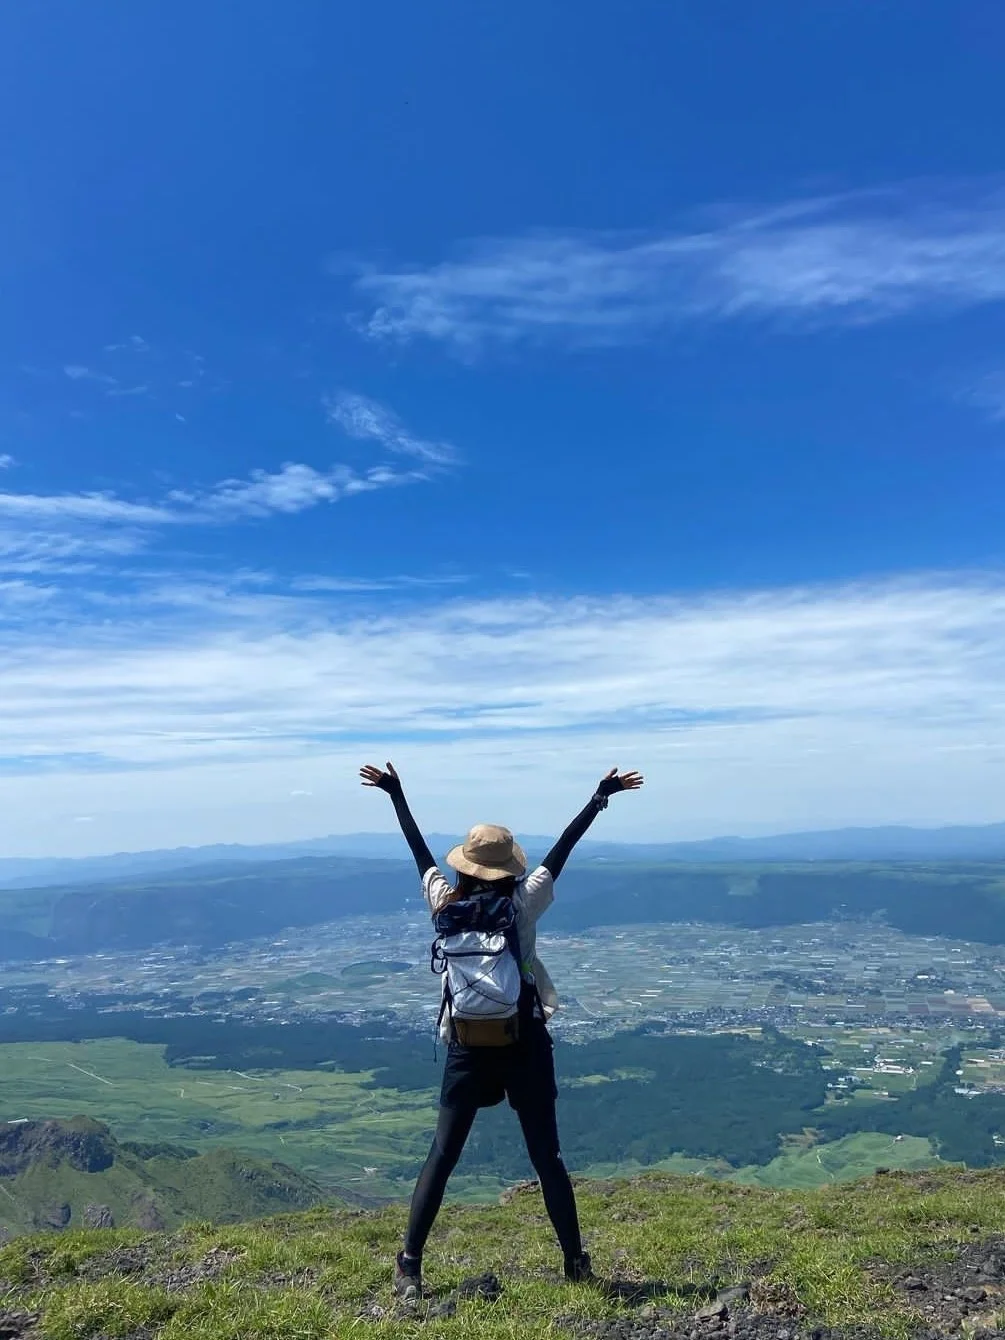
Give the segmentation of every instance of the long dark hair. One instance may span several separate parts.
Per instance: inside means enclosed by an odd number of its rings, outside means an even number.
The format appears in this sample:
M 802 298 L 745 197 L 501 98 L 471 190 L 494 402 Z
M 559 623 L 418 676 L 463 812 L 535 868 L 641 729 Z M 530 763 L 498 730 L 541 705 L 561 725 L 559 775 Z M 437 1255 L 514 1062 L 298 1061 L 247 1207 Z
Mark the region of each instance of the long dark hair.
M 453 893 L 453 900 L 466 898 L 477 892 L 489 889 L 494 893 L 505 896 L 513 896 L 517 879 L 513 876 L 507 876 L 489 881 L 463 872 L 457 872 Z

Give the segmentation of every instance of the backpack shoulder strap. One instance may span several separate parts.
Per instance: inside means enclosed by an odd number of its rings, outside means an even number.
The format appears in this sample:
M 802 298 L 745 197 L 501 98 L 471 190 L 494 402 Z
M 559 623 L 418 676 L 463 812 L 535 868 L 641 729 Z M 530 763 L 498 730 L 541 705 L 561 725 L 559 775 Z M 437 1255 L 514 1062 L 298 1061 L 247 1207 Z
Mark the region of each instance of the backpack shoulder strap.
M 524 963 L 520 946 L 517 920 L 515 914 L 511 924 L 505 931 L 507 945 L 518 966 L 522 985 L 518 1011 L 527 1020 L 538 1017 L 544 1022 L 546 1018 L 542 997 L 528 965 Z
M 451 1035 L 453 1035 L 453 1019 L 449 981 L 445 978 L 442 998 L 440 1008 L 437 1017 L 434 1031 L 438 1035 L 445 1013 L 450 1021 L 451 1031 Z
M 503 933 L 508 949 L 516 962 L 522 979 L 526 979 L 527 975 L 523 963 L 517 926 L 515 921 L 505 929 Z

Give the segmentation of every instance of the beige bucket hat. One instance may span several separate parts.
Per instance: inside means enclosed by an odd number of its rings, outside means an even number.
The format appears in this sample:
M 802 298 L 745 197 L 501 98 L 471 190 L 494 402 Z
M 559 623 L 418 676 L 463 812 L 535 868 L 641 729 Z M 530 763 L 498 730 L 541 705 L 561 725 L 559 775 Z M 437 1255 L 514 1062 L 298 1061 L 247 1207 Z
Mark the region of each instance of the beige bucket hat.
M 464 842 L 450 850 L 446 857 L 446 863 L 452 868 L 462 873 L 488 881 L 500 879 L 510 876 L 521 877 L 526 871 L 526 856 L 508 828 L 490 824 L 478 824 L 471 828 Z

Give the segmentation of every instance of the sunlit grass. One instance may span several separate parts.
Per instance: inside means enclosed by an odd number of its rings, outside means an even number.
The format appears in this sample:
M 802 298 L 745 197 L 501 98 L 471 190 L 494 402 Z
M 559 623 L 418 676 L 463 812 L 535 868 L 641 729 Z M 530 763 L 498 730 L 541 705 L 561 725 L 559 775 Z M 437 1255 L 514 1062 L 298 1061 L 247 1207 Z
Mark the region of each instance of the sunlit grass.
M 578 1187 L 584 1232 L 600 1274 L 667 1285 L 659 1305 L 685 1313 L 696 1308 L 694 1288 L 711 1289 L 757 1275 L 804 1307 L 809 1318 L 829 1326 L 864 1326 L 900 1340 L 917 1324 L 910 1306 L 870 1269 L 875 1262 L 916 1264 L 1005 1229 L 1005 1172 L 966 1173 L 942 1169 L 922 1174 L 898 1174 L 812 1191 L 786 1191 L 661 1174 Z M 41 1310 L 43 1334 L 51 1340 L 126 1336 L 143 1327 L 165 1340 L 248 1340 L 269 1337 L 393 1336 L 409 1333 L 413 1323 L 392 1312 L 390 1269 L 404 1226 L 404 1206 L 370 1214 L 325 1208 L 241 1226 L 192 1225 L 178 1234 L 144 1237 L 134 1232 L 87 1231 L 19 1239 L 0 1251 L 0 1275 L 17 1306 Z M 423 1335 L 554 1338 L 554 1317 L 607 1318 L 623 1314 L 628 1304 L 591 1289 L 572 1289 L 561 1280 L 559 1256 L 537 1192 L 517 1195 L 507 1206 L 447 1206 L 439 1219 L 427 1252 L 426 1280 L 440 1298 L 466 1278 L 492 1271 L 504 1285 L 498 1302 L 462 1298 L 454 1316 L 426 1322 Z M 127 1276 L 104 1273 L 102 1258 L 118 1245 L 151 1245 L 151 1268 Z M 186 1287 L 172 1288 L 163 1271 L 195 1266 L 195 1277 Z

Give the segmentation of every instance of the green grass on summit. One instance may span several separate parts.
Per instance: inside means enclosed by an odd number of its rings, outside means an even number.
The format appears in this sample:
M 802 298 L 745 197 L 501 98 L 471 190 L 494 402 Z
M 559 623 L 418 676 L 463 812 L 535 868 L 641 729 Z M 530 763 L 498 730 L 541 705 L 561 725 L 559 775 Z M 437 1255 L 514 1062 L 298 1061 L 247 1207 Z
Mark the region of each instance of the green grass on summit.
M 585 1238 L 607 1289 L 565 1286 L 539 1194 L 528 1190 L 494 1207 L 448 1206 L 435 1227 L 425 1262 L 428 1297 L 413 1314 L 393 1308 L 389 1274 L 406 1215 L 401 1205 L 374 1212 L 320 1209 L 232 1227 L 191 1226 L 172 1235 L 96 1230 L 18 1239 L 0 1252 L 0 1313 L 10 1334 L 68 1340 L 142 1336 L 158 1340 L 313 1340 L 417 1334 L 451 1340 L 476 1334 L 486 1340 L 554 1340 L 555 1335 L 586 1336 L 711 1334 L 694 1314 L 722 1286 L 750 1281 L 750 1298 L 735 1311 L 740 1335 L 759 1319 L 772 1328 L 757 1334 L 811 1335 L 816 1327 L 903 1340 L 924 1325 L 929 1335 L 964 1335 L 998 1327 L 1005 1302 L 1005 1172 L 944 1170 L 894 1174 L 814 1191 L 786 1191 L 662 1175 L 579 1186 Z M 495 1302 L 457 1290 L 462 1280 L 493 1272 L 502 1286 Z M 977 1268 L 998 1272 L 1002 1282 L 973 1285 Z

